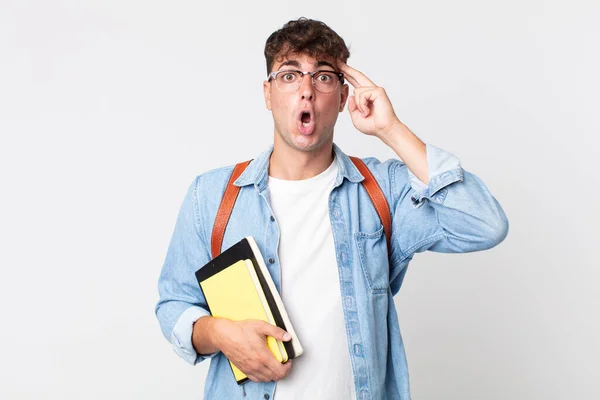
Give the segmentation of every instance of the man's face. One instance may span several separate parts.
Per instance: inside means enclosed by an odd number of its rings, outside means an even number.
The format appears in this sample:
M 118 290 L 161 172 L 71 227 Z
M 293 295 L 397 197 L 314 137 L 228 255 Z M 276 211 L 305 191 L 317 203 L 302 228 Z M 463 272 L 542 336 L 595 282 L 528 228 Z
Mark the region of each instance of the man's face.
M 292 92 L 279 91 L 273 79 L 264 82 L 264 94 L 267 108 L 272 111 L 275 133 L 275 146 L 283 145 L 304 152 L 314 152 L 327 147 L 333 140 L 333 131 L 338 115 L 343 109 L 348 96 L 348 85 L 339 83 L 337 88 L 332 93 L 323 93 L 316 90 L 309 75 L 305 75 L 298 89 Z M 276 61 L 273 66 L 272 71 L 287 70 L 314 71 L 319 70 L 338 71 L 335 60 L 327 57 L 315 59 L 305 54 L 292 53 L 280 62 Z

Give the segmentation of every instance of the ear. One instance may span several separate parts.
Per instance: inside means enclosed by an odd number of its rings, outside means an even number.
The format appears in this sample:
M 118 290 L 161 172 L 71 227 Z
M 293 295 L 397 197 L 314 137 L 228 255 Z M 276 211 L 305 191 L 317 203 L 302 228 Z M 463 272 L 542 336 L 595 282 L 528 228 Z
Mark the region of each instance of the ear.
M 339 112 L 342 112 L 349 96 L 349 88 L 348 84 L 344 84 L 342 87 L 341 94 L 341 98 Z
M 263 87 L 264 95 L 266 106 L 268 110 L 271 110 L 271 82 L 269 81 L 264 81 L 263 83 Z

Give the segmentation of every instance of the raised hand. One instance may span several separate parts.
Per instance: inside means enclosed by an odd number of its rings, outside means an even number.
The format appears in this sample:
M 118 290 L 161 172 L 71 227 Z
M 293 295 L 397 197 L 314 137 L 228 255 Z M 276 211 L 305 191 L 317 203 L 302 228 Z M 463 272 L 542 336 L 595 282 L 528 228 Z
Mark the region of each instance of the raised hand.
M 378 86 L 362 73 L 341 61 L 338 61 L 338 67 L 350 84 L 354 87 L 353 94 L 348 100 L 348 109 L 354 126 L 361 132 L 368 135 L 372 135 L 381 138 L 389 133 L 395 127 L 401 124 L 394 111 L 390 101 L 384 89 Z

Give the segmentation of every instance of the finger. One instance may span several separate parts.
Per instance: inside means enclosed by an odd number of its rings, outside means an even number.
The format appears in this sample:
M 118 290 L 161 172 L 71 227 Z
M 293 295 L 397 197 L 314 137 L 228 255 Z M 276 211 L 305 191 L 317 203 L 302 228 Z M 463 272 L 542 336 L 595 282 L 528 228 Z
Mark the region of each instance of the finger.
M 260 362 L 260 361 L 255 358 L 247 361 L 245 364 L 239 363 L 241 364 L 235 364 L 239 370 L 243 372 L 250 379 L 254 378 L 258 380 L 262 380 L 266 377 L 263 372 L 264 366 Z
M 272 380 L 274 381 L 278 381 L 283 379 L 288 376 L 292 369 L 292 367 L 291 360 L 290 360 L 284 364 L 280 364 L 282 365 L 282 367 L 281 371 L 274 375 Z
M 284 365 L 283 363 L 284 371 L 284 377 L 288 376 L 292 369 L 292 361 L 290 358 Z
M 343 72 L 345 77 L 347 77 L 350 82 L 354 87 L 371 86 L 378 86 L 369 79 L 366 75 L 359 71 L 351 67 L 344 62 L 338 59 L 338 66 L 342 73 Z
M 280 361 L 275 356 L 268 346 L 267 341 L 268 336 L 276 337 L 271 335 L 277 335 L 283 338 L 288 333 L 281 329 L 265 322 L 264 324 L 257 324 L 257 341 L 253 343 L 253 350 L 256 360 L 260 366 L 260 373 L 268 378 L 267 381 L 281 379 L 285 374 L 285 369 Z
M 285 376 L 285 372 L 287 367 L 278 360 L 270 350 L 267 346 L 266 348 L 266 352 L 262 354 L 260 360 L 269 371 L 265 371 L 265 374 L 272 378 L 270 380 L 277 380 L 281 379 Z
M 246 374 L 248 378 L 254 381 L 261 381 L 263 382 L 268 381 L 268 376 L 271 372 L 266 368 L 257 360 L 255 360 L 249 365 L 245 369 L 239 368 L 239 369 Z
M 272 380 L 271 378 L 272 372 L 267 368 L 263 365 L 256 369 L 251 372 L 252 375 L 260 381 L 263 382 L 268 382 Z
M 351 96 L 349 99 L 348 109 L 352 117 L 353 118 L 357 118 L 357 115 L 365 116 L 363 112 L 359 107 L 355 98 L 355 96 Z
M 356 103 L 354 95 L 353 95 L 348 98 L 348 109 L 350 113 L 354 113 L 358 108 Z
M 360 112 L 363 117 L 367 117 L 370 113 L 370 109 L 369 104 L 370 103 L 369 96 L 369 91 L 363 91 L 358 93 L 354 92 L 355 100 L 356 104 Z
M 340 61 L 338 61 L 338 69 L 344 74 L 344 78 L 354 86 L 352 87 L 358 88 L 362 86 L 354 77 L 350 68 L 347 64 L 343 63 L 340 59 Z
M 271 336 L 279 340 L 288 342 L 287 341 L 291 340 L 291 335 L 284 330 L 278 327 L 263 321 L 262 322 L 259 327 L 260 332 L 265 336 Z
M 351 83 L 354 88 L 358 88 L 361 87 L 361 86 L 358 81 L 357 81 L 350 75 L 346 73 L 344 73 L 344 77 L 347 81 Z
M 359 93 L 363 93 L 374 89 L 379 89 L 379 87 L 375 86 L 361 86 L 363 87 L 355 88 L 353 90 L 353 94 Z
M 371 113 L 371 109 L 370 105 L 376 101 L 376 100 L 382 96 L 383 92 L 382 88 L 377 87 L 375 88 L 371 88 L 364 90 L 359 93 L 358 107 L 362 110 L 363 116 L 366 117 Z M 356 97 L 356 91 L 355 94 Z
M 364 98 L 365 93 L 374 89 L 377 89 L 377 87 L 369 86 L 365 86 L 363 87 L 356 88 L 353 90 L 353 94 L 355 97 L 356 103 L 361 112 L 362 116 L 367 116 L 370 112 L 369 102 L 367 100 L 366 104 Z
M 247 350 L 250 354 L 249 358 L 243 366 L 241 364 L 238 368 L 249 377 L 252 376 L 263 382 L 267 382 L 272 380 L 273 371 L 265 364 L 272 358 L 274 358 L 273 354 L 270 351 L 263 340 L 260 335 L 257 335 L 256 339 L 252 339 L 250 347 Z

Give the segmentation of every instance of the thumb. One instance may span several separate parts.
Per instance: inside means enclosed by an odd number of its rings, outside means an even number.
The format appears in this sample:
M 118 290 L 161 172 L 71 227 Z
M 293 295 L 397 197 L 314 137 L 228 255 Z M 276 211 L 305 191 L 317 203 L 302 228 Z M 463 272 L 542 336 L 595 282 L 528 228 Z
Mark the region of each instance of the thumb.
M 348 109 L 351 114 L 353 114 L 358 108 L 358 107 L 355 100 L 355 96 L 353 95 L 348 98 Z
M 265 321 L 261 326 L 261 331 L 264 335 L 271 336 L 279 340 L 286 341 L 291 340 L 291 335 L 284 330 L 276 326 L 270 324 Z

